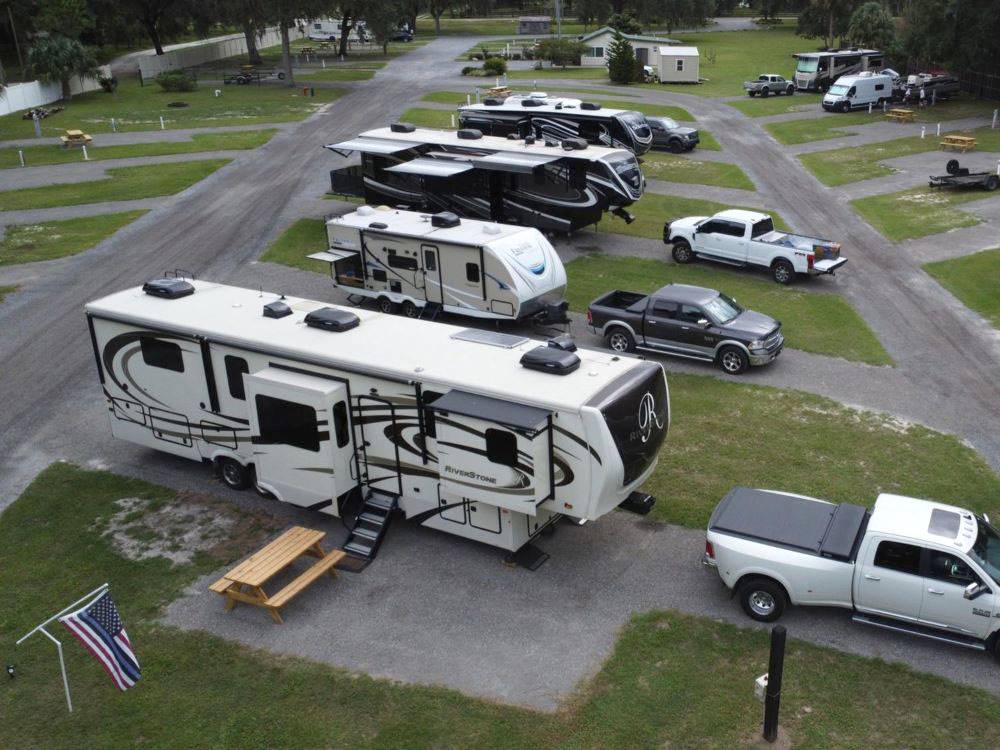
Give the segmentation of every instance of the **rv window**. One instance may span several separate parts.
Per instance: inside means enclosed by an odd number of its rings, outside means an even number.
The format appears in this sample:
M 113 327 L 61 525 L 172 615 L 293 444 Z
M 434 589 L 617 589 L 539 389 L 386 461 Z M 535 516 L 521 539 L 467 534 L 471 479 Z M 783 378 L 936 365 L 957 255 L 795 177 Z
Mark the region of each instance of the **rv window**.
M 474 283 L 479 283 L 480 279 L 480 271 L 478 263 L 466 263 L 466 273 L 467 281 Z
M 875 90 L 878 91 L 882 91 L 886 88 L 884 84 L 876 84 L 875 86 Z
M 517 466 L 517 443 L 515 434 L 505 430 L 487 429 L 485 434 L 487 458 L 494 463 L 510 466 Z
M 257 395 L 255 401 L 260 430 L 259 442 L 266 445 L 283 444 L 315 452 L 319 451 L 319 434 L 317 428 L 317 417 L 315 409 L 310 406 L 264 395 Z
M 385 270 L 381 269 L 373 269 L 371 274 L 374 281 L 379 282 L 383 282 L 387 281 L 387 275 Z
M 406 270 L 414 271 L 418 269 L 418 262 L 416 258 L 403 255 L 398 255 L 395 250 L 390 248 L 388 251 L 388 265 L 393 268 L 398 268 Z
M 428 271 L 437 271 L 436 255 L 435 251 L 431 249 L 424 249 L 424 255 L 425 269 Z
M 150 366 L 184 373 L 182 350 L 178 344 L 148 336 L 144 336 L 139 339 L 144 363 Z
M 436 438 L 436 414 L 433 410 L 425 407 L 431 404 L 443 395 L 437 391 L 422 391 L 422 399 L 424 407 L 424 432 L 427 437 Z
M 246 360 L 240 357 L 230 355 L 226 355 L 224 360 L 228 383 L 229 392 L 232 398 L 240 400 L 246 400 L 243 376 L 249 372 L 248 364 Z
M 341 448 L 347 445 L 350 439 L 348 415 L 346 402 L 340 401 L 334 405 L 333 410 L 334 427 L 336 436 L 337 446 Z

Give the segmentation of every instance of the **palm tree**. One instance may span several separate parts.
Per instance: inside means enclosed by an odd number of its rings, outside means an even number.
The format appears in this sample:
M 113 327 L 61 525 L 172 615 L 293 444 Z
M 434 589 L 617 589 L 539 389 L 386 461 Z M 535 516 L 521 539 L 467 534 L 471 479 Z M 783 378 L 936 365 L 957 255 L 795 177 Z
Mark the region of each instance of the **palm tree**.
M 57 81 L 61 84 L 63 100 L 71 98 L 70 82 L 71 76 L 88 77 L 97 77 L 98 65 L 94 56 L 78 41 L 58 35 L 52 35 L 40 39 L 33 45 L 28 55 L 28 65 L 33 74 L 47 82 Z

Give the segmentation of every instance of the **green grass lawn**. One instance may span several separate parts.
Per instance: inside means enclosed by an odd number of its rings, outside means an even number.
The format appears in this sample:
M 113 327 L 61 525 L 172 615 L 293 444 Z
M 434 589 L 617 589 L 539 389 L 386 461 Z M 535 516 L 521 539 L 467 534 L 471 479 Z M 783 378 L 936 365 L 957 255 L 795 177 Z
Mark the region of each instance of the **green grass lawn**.
M 1000 247 L 949 260 L 925 264 L 923 268 L 968 307 L 983 316 L 996 328 L 1000 328 L 1000 293 L 998 293 L 998 280 L 1000 280 Z
M 425 108 L 409 108 L 400 116 L 399 121 L 412 124 L 419 127 L 440 128 L 445 128 L 449 129 L 457 126 L 458 118 L 457 112 L 450 110 L 445 110 Z M 455 125 L 451 124 L 454 117 Z
M 707 200 L 655 193 L 647 191 L 641 199 L 627 208 L 635 217 L 634 223 L 626 224 L 622 219 L 608 214 L 596 227 L 597 232 L 609 232 L 661 240 L 664 222 L 692 215 L 709 216 L 726 209 L 742 207 L 723 204 Z M 770 212 L 778 229 L 787 229 L 787 226 L 776 212 Z
M 146 166 L 122 167 L 107 169 L 108 177 L 93 181 L 70 183 L 0 192 L 0 211 L 22 210 L 115 201 L 132 200 L 175 194 L 201 180 L 231 161 L 227 159 L 209 159 L 195 161 L 166 163 Z
M 699 161 L 695 158 L 691 158 L 660 152 L 648 152 L 642 156 L 642 170 L 647 179 L 656 179 L 674 182 L 717 186 L 754 191 L 755 185 L 738 165 L 709 161 Z
M 300 70 L 295 73 L 295 79 L 308 82 L 319 81 L 361 81 L 371 79 L 376 71 L 372 69 L 351 67 L 344 67 L 333 67 L 309 69 L 308 71 Z
M 551 67 L 547 65 L 541 69 L 523 69 L 509 70 L 506 77 L 510 80 L 538 80 L 540 87 L 547 79 L 564 80 L 589 79 L 598 80 L 603 80 L 609 83 L 607 69 L 602 66 L 583 66 Z
M 798 157 L 807 168 L 825 185 L 836 186 L 884 176 L 894 173 L 895 169 L 880 162 L 885 160 L 938 150 L 940 138 L 929 135 L 922 140 L 918 135 L 859 146 L 803 154 Z M 1000 130 L 981 128 L 973 131 L 962 131 L 962 134 L 976 137 L 979 151 L 1000 152 Z M 942 153 L 942 164 L 952 157 Z
M 736 108 L 746 115 L 754 118 L 771 116 L 796 111 L 808 111 L 820 108 L 820 97 L 815 94 L 797 94 L 790 96 L 773 96 L 766 98 L 757 97 L 753 98 L 748 97 L 741 101 L 728 102 L 729 106 Z
M 307 258 L 309 254 L 323 251 L 328 248 L 328 243 L 324 220 L 303 218 L 294 222 L 276 239 L 272 242 L 258 260 L 265 262 L 277 263 L 309 271 L 329 275 L 330 271 L 329 264 Z
M 748 686 L 767 667 L 768 633 L 667 611 L 633 614 L 597 675 L 581 685 L 571 705 L 556 713 L 546 713 L 470 698 L 451 690 L 381 680 L 288 656 L 280 656 L 198 632 L 189 632 L 155 622 L 160 609 L 205 573 L 235 562 L 279 530 L 275 521 L 257 511 L 108 474 L 56 463 L 42 473 L 4 513 L 0 531 L 0 585 L 13 603 L 0 618 L 0 639 L 19 674 L 3 690 L 0 747 L 76 748 L 82 736 L 94 747 L 201 748 L 351 747 L 376 748 L 523 748 L 746 747 L 760 734 L 761 708 Z M 1000 701 L 993 695 L 879 660 L 857 657 L 790 639 L 786 656 L 781 723 L 792 747 L 991 747 Z M 96 582 L 108 581 L 143 670 L 141 682 L 126 694 L 115 691 L 101 667 L 66 633 L 63 640 L 75 711 L 67 713 L 51 644 L 34 638 L 15 649 L 12 642 L 48 614 L 93 588 Z M 131 520 L 136 528 L 153 514 L 178 506 L 237 519 L 231 534 L 187 563 L 173 565 L 162 556 L 130 562 L 102 535 L 121 498 L 138 498 L 143 505 Z M 675 378 L 675 403 L 683 403 L 684 380 L 697 381 L 695 399 L 718 416 L 738 408 L 737 425 L 744 423 L 748 395 L 763 408 L 794 407 L 796 432 L 776 437 L 775 450 L 787 456 L 787 437 L 813 438 L 817 416 L 792 396 L 786 404 L 772 389 L 750 389 L 700 378 Z M 997 486 L 957 472 L 970 466 L 930 451 L 944 446 L 923 435 L 927 443 L 916 469 L 945 466 L 962 484 L 950 483 L 947 498 L 997 496 Z M 857 433 L 880 456 L 906 451 L 908 443 L 837 416 L 836 422 L 850 445 Z M 841 457 L 830 443 L 808 443 Z M 156 539 L 171 539 L 162 530 L 145 528 Z M 680 487 L 694 487 L 687 473 Z M 760 450 L 751 434 L 749 450 Z M 805 406 L 827 407 L 822 399 Z M 760 421 L 774 425 L 773 414 Z M 875 488 L 865 483 L 865 498 Z
M 180 141 L 164 141 L 121 145 L 88 147 L 88 159 L 93 160 L 104 160 L 229 150 L 247 150 L 256 148 L 268 142 L 278 131 L 274 129 L 226 132 L 222 133 L 205 133 L 193 134 L 190 140 Z M 80 149 L 65 149 L 56 145 L 42 145 L 22 148 L 27 166 L 36 166 L 80 162 L 83 158 Z M 1 148 L 0 153 L 0 168 L 19 167 L 18 148 Z
M 202 85 L 192 92 L 163 92 L 158 85 L 151 84 L 141 87 L 133 78 L 122 79 L 116 93 L 111 95 L 100 91 L 79 95 L 64 103 L 65 110 L 40 121 L 43 136 L 60 136 L 68 129 L 79 129 L 91 134 L 111 132 L 111 119 L 115 118 L 119 131 L 146 131 L 160 129 L 159 117 L 163 116 L 166 128 L 171 129 L 287 122 L 302 120 L 342 94 L 340 89 L 326 88 L 316 89 L 316 97 L 303 96 L 301 87 L 291 88 L 280 86 L 224 86 Z M 34 137 L 32 122 L 22 120 L 20 112 L 0 117 L 0 140 Z M 185 101 L 190 106 L 183 108 L 167 107 L 168 102 Z M 222 95 L 215 98 L 213 91 L 221 87 Z
M 11 294 L 19 288 L 15 285 L 7 285 L 5 286 L 0 286 L 0 303 L 2 303 L 7 295 Z
M 794 287 L 782 287 L 769 279 L 710 265 L 680 265 L 664 262 L 668 256 L 665 248 L 664 260 L 602 255 L 579 258 L 567 264 L 568 297 L 572 310 L 583 311 L 597 297 L 613 288 L 650 292 L 670 283 L 682 283 L 715 288 L 736 299 L 745 306 L 781 320 L 788 347 L 875 365 L 891 365 L 891 359 L 861 317 L 842 297 L 834 293 L 807 291 Z
M 971 226 L 981 223 L 981 219 L 974 215 L 954 208 L 959 204 L 983 199 L 993 195 L 995 200 L 1000 197 L 980 190 L 944 190 L 922 187 L 886 194 L 872 196 L 851 201 L 851 206 L 888 239 L 896 242 L 940 233 L 953 229 Z
M 94 246 L 144 214 L 144 210 L 84 217 L 27 225 L 13 225 L 6 227 L 6 232 L 0 242 L 0 266 L 56 259 L 81 252 Z

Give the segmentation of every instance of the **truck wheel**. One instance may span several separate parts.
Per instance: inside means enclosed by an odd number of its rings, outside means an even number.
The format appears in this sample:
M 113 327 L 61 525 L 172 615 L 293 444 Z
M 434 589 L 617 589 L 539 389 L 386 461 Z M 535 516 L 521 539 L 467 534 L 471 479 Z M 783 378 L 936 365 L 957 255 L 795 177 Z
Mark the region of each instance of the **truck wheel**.
M 761 97 L 766 98 L 770 95 L 769 88 L 765 87 L 760 90 L 760 93 Z
M 377 306 L 379 311 L 386 314 L 394 314 L 396 311 L 396 305 L 389 297 L 378 297 Z
M 686 264 L 692 262 L 694 258 L 694 255 L 689 244 L 685 240 L 680 240 L 673 243 L 672 256 L 675 262 L 679 264 Z
M 795 89 L 794 85 L 789 85 L 786 89 L 786 95 L 791 96 L 795 93 Z
M 775 260 L 771 267 L 772 277 L 777 283 L 785 285 L 790 284 L 794 276 L 794 268 L 788 260 L 780 258 Z
M 752 98 L 756 96 L 756 91 L 751 89 L 749 90 L 748 91 L 748 96 Z
M 773 580 L 765 578 L 755 578 L 748 581 L 741 586 L 739 592 L 740 603 L 747 615 L 758 622 L 772 622 L 778 620 L 782 615 L 787 605 L 787 597 L 782 587 Z
M 851 108 L 851 104 L 847 101 L 843 101 L 841 105 L 841 112 L 846 113 L 850 112 Z
M 678 154 L 684 152 L 684 144 L 678 139 L 672 139 L 668 144 L 668 149 L 671 153 Z
M 408 300 L 403 302 L 402 309 L 403 315 L 409 318 L 418 318 L 420 314 L 420 309 L 411 301 Z
M 719 352 L 718 363 L 721 369 L 728 374 L 735 375 L 743 373 L 749 366 L 749 359 L 745 352 L 739 348 L 734 346 L 726 346 Z
M 995 191 L 1000 185 L 1000 178 L 996 175 L 992 175 L 987 178 L 984 186 L 987 191 Z
M 614 351 L 621 353 L 632 352 L 635 348 L 635 341 L 633 336 L 625 328 L 617 327 L 610 330 L 607 334 L 606 338 L 607 346 Z
M 223 457 L 217 460 L 217 471 L 224 484 L 231 489 L 238 490 L 245 490 L 250 486 L 251 474 L 250 470 L 235 460 L 230 458 Z
M 992 652 L 995 660 L 1000 664 L 1000 632 L 994 636 L 993 641 Z

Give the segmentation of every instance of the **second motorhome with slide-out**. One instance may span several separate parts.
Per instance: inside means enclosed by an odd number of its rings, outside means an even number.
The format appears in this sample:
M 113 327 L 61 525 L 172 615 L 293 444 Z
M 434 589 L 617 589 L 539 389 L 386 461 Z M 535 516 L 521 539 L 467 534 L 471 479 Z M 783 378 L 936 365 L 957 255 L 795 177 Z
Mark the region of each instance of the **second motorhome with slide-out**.
M 854 48 L 793 54 L 797 61 L 794 79 L 796 89 L 802 91 L 814 91 L 825 92 L 839 77 L 866 71 L 880 71 L 884 66 L 885 56 L 880 50 Z

